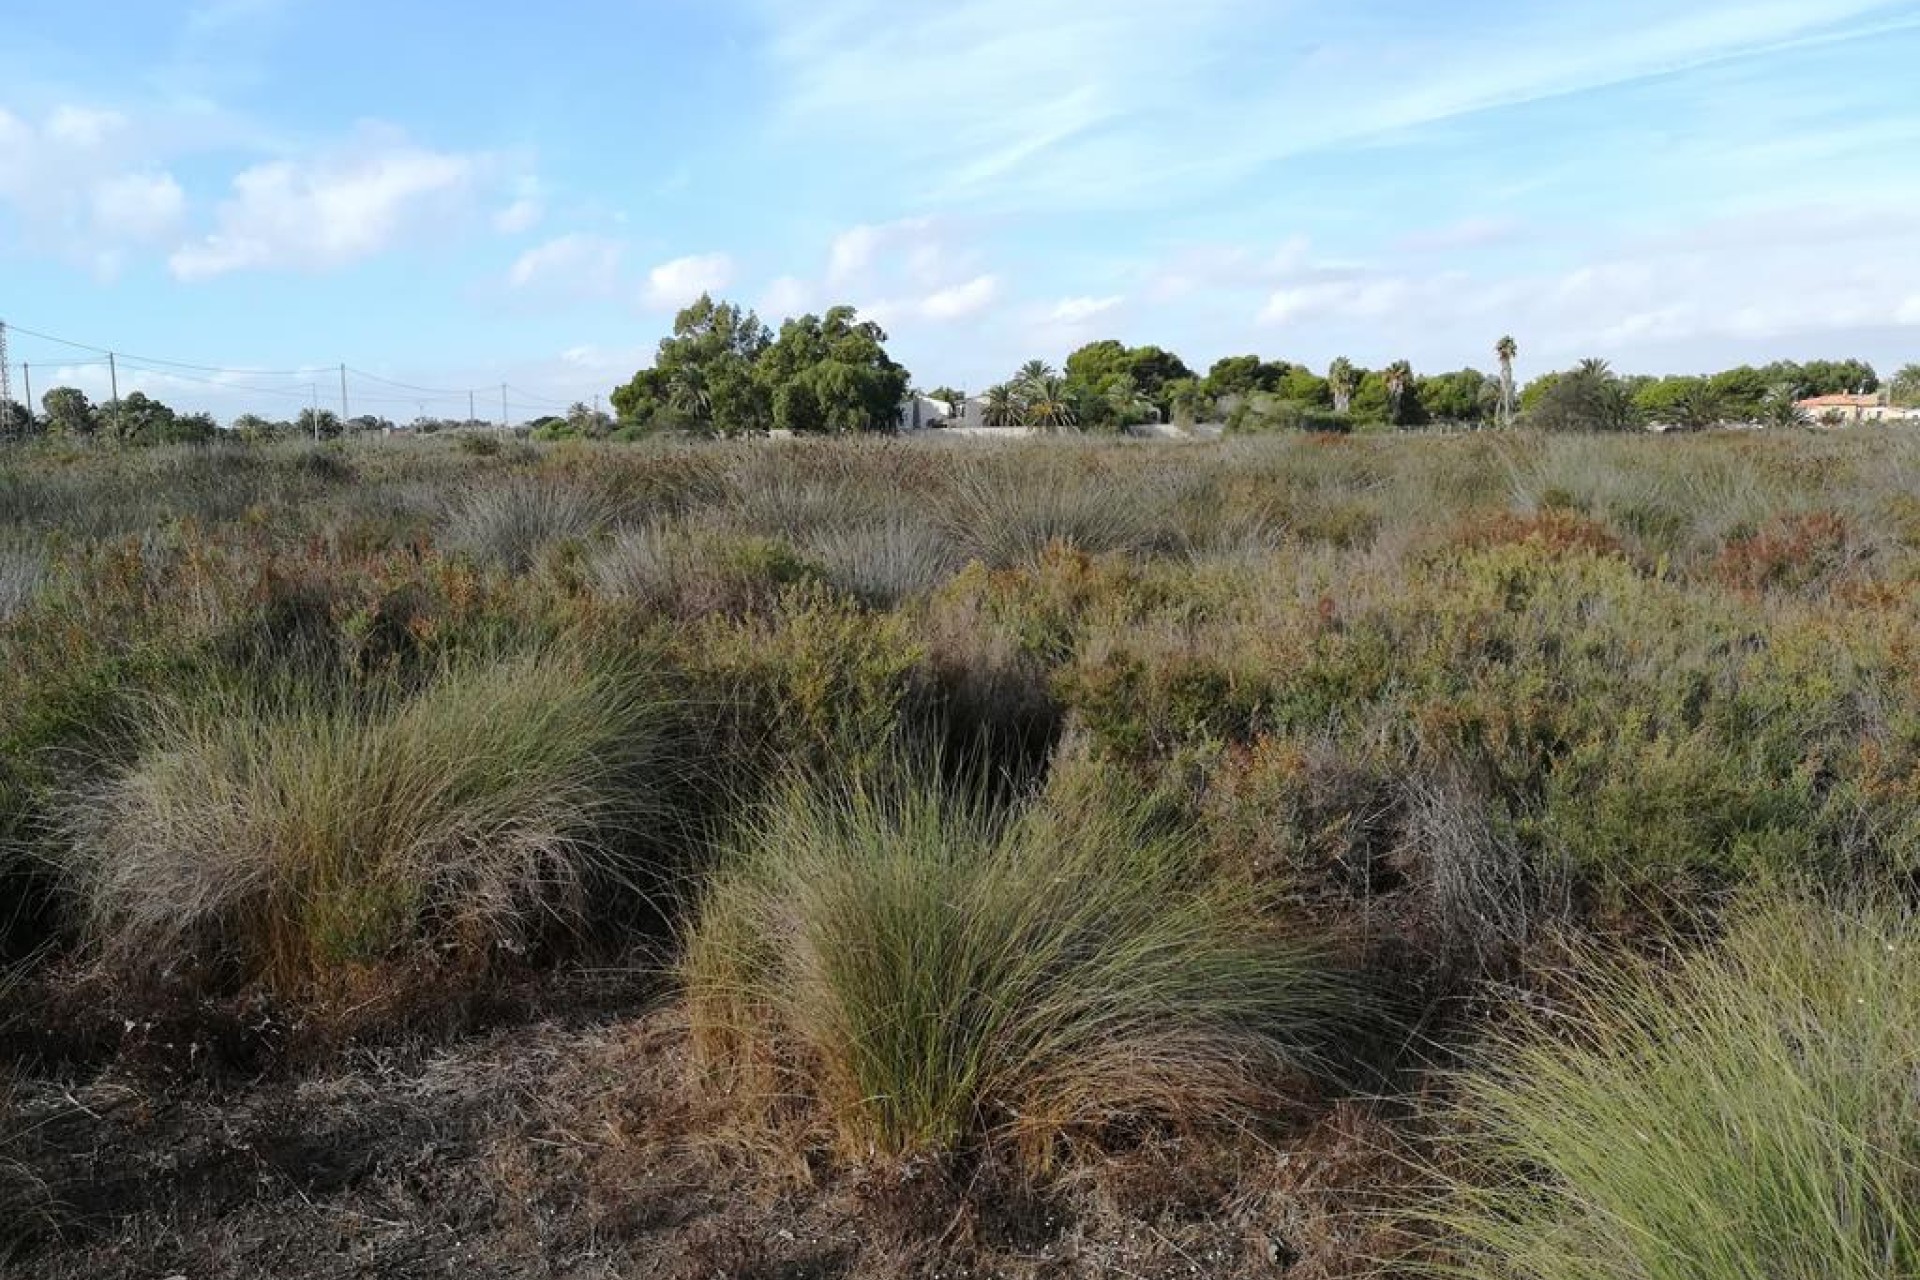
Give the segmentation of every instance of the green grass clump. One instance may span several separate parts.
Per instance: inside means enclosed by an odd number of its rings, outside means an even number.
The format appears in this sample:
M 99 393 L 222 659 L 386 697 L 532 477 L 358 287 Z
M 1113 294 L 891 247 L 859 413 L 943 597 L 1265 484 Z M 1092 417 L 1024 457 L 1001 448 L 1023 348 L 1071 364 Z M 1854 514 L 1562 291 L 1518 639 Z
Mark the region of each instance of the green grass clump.
M 1181 1126 L 1241 1123 L 1298 1095 L 1287 1091 L 1333 1069 L 1344 1034 L 1366 1019 L 1367 1001 L 1321 946 L 1261 920 L 1243 889 L 1216 875 L 1190 839 L 1158 831 L 1147 809 L 1111 788 L 997 817 L 924 788 L 792 790 L 759 815 L 736 861 L 708 891 L 683 964 L 697 1048 L 723 1081 L 775 1124 L 783 1114 L 821 1124 L 843 1154 L 925 1155 L 988 1145 L 1031 1173 L 1045 1172 L 1064 1151 L 1149 1121 Z
M 226 961 L 284 991 L 324 981 L 332 970 L 399 957 L 484 957 L 491 948 L 531 946 L 553 930 L 590 920 L 598 890 L 637 880 L 633 836 L 658 811 L 673 716 L 651 676 L 555 653 L 459 665 L 417 693 L 351 691 L 329 694 L 307 687 L 227 694 L 161 706 L 138 761 L 78 796 L 71 807 L 72 871 L 94 934 L 116 955 L 148 965 L 198 959 Z
M 1459 1242 L 1446 1273 L 1511 1280 L 1882 1280 L 1920 1275 L 1920 923 L 1909 917 L 1795 905 L 1755 909 L 1739 920 L 1719 947 L 1687 958 L 1669 975 L 1646 966 L 1603 965 L 1574 1008 L 1571 1026 L 1505 1036 L 1464 1080 L 1459 1115 L 1471 1169 L 1437 1219 Z

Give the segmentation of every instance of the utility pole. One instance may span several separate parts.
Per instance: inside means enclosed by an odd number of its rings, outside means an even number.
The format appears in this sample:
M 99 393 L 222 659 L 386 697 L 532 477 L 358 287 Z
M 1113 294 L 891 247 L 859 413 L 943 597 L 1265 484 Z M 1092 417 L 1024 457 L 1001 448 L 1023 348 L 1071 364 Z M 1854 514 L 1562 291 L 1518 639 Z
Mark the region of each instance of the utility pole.
M 114 434 L 116 438 L 120 438 L 122 424 L 120 399 L 117 386 L 117 366 L 115 353 L 109 352 L 110 382 L 114 409 L 113 418 Z
M 317 391 L 317 382 L 310 385 L 313 438 L 317 444 L 321 438 Z
M 350 418 L 347 388 L 346 367 L 342 362 L 339 368 L 341 403 L 341 420 L 343 433 Z
M 501 421 L 501 429 L 504 434 L 508 429 L 507 384 L 501 383 L 501 394 L 502 410 Z
M 474 391 L 470 389 L 468 393 L 469 403 L 469 415 L 466 423 L 470 426 L 477 420 L 475 405 L 475 395 Z
M 12 405 L 9 362 L 7 350 L 6 324 L 0 320 L 0 439 L 9 438 L 12 434 Z
M 32 419 L 35 412 L 31 381 L 30 364 L 23 362 L 23 371 L 27 410 L 29 419 L 29 430 L 31 430 Z

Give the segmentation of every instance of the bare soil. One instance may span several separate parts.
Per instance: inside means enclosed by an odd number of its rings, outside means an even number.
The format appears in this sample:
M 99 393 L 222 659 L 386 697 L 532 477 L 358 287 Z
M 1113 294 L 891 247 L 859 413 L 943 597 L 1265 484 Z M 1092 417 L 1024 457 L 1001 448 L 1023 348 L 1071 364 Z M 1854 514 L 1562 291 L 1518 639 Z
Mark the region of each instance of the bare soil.
M 1155 1134 L 1066 1172 L 1044 1189 L 1024 1187 L 982 1165 L 877 1163 L 853 1168 L 804 1151 L 781 1152 L 731 1130 L 724 1102 L 696 1080 L 676 1010 L 655 998 L 649 1007 L 517 1023 L 448 1040 L 348 1047 L 300 1069 L 282 1052 L 265 1072 L 237 1073 L 199 1040 L 123 1025 L 124 1043 L 92 1065 L 45 1066 L 18 1084 L 15 1135 L 0 1148 L 0 1277 L 224 1280 L 417 1276 L 811 1280 L 845 1277 L 1283 1277 L 1300 1280 L 1371 1274 L 1396 1241 L 1384 1200 L 1407 1179 L 1392 1127 L 1372 1103 L 1332 1103 L 1290 1133 Z

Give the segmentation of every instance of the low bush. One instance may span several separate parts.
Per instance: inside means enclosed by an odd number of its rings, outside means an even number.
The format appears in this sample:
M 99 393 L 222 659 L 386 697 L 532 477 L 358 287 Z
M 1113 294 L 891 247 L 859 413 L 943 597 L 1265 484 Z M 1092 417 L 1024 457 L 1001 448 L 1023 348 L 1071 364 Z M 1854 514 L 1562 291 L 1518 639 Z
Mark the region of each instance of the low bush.
M 1501 1035 L 1460 1082 L 1460 1101 L 1449 1122 L 1463 1134 L 1464 1163 L 1446 1173 L 1453 1194 L 1432 1218 L 1451 1238 L 1451 1254 L 1437 1273 L 1503 1280 L 1759 1280 L 1762 1276 L 1884 1280 L 1920 1274 L 1920 1096 L 1913 1073 L 1920 1058 L 1920 928 L 1911 915 L 1778 905 L 1748 909 L 1718 947 L 1684 958 L 1670 974 L 1652 965 L 1601 961 L 1558 1023 Z
M 661 872 L 635 857 L 636 838 L 660 806 L 674 718 L 651 674 L 549 652 L 457 666 L 414 695 L 388 685 L 332 691 L 291 683 L 269 693 L 235 693 L 157 705 L 139 759 L 71 799 L 71 877 L 95 936 L 113 959 L 142 969 L 216 962 L 287 993 L 325 982 L 336 972 L 393 958 L 483 959 L 493 947 L 523 948 L 592 918 L 611 887 L 632 887 Z
M 815 576 L 815 571 L 783 541 L 717 529 L 663 524 L 625 531 L 592 558 L 591 575 L 601 595 L 675 618 L 693 620 L 715 615 L 740 616 L 769 609 L 785 588 Z
M 1149 804 L 1111 784 L 1000 816 L 909 782 L 896 787 L 790 790 L 751 822 L 737 858 L 709 888 L 685 956 L 684 973 L 697 1047 L 706 1066 L 764 1122 L 812 1126 L 847 1156 L 910 1156 L 992 1148 L 1031 1174 L 1042 1174 L 1079 1143 L 1097 1145 L 1149 1121 L 1188 1128 L 1238 1124 L 1285 1106 L 1342 1059 L 1345 1037 L 1367 1022 L 1370 1001 L 1318 943 L 1261 919 L 1245 886 L 1215 872 L 1194 840 L 1160 828 Z

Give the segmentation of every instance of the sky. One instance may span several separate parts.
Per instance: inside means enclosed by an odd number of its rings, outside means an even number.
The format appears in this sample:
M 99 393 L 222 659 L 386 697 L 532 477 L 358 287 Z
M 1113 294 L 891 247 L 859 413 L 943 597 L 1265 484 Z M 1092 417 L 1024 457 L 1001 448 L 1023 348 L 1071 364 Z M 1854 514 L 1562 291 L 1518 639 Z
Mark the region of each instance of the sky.
M 1596 355 L 1634 372 L 1691 372 L 1774 358 L 1867 357 L 1887 372 L 1920 354 L 1920 0 L 955 0 L 609 0 L 465 8 L 356 0 L 8 1 L 0 27 L 0 320 L 8 321 L 13 377 L 107 393 L 105 358 L 34 334 L 122 352 L 120 384 L 186 407 L 289 415 L 312 398 L 336 408 L 343 362 L 355 413 L 464 415 L 466 390 L 495 415 L 503 382 L 516 420 L 606 392 L 648 362 L 678 308 L 706 289 L 779 319 L 845 302 L 883 324 L 918 385 L 976 389 L 1098 337 L 1167 346 L 1201 369 L 1221 355 L 1485 369 L 1503 332 L 1518 339 L 1523 377 Z

